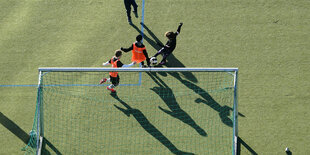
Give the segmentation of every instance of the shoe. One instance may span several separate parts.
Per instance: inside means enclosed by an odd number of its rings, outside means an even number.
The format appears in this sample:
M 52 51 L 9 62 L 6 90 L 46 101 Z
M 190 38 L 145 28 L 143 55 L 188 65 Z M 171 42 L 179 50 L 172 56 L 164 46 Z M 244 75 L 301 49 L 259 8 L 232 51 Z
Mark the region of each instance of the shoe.
M 162 61 L 158 64 L 162 65 L 166 64 L 166 61 Z
M 117 91 L 112 88 L 111 87 L 110 89 L 108 85 L 107 90 L 110 90 L 112 92 L 110 93 L 115 93 Z
M 102 84 L 107 81 L 107 78 L 104 78 L 100 80 L 99 84 Z
M 138 14 L 137 11 L 133 11 L 134 14 L 136 18 L 138 18 Z

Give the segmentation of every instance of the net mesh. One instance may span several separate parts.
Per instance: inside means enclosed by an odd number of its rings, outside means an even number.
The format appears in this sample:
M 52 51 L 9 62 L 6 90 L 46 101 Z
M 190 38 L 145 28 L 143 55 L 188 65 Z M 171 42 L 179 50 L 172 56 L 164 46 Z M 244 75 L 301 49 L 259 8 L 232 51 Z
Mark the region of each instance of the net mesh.
M 106 88 L 110 83 L 99 84 L 99 80 L 108 76 L 108 72 L 50 72 L 42 75 L 41 88 L 38 93 L 41 97 L 41 135 L 45 135 L 41 154 L 172 154 L 231 154 L 233 142 L 233 111 L 234 79 L 233 73 L 225 72 L 119 72 L 120 80 L 120 85 L 116 87 L 117 93 L 111 93 Z M 36 152 L 36 134 L 34 134 L 26 148 L 26 153 L 32 154 Z M 36 123 L 37 119 L 34 120 L 33 132 L 36 133 Z M 139 74 L 141 74 L 141 81 L 139 82 Z

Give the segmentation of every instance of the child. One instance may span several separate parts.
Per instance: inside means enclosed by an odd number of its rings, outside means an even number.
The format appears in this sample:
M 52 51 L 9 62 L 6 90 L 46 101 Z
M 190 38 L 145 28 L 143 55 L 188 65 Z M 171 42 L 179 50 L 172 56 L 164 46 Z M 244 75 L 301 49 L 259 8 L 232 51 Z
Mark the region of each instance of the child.
M 142 35 L 138 35 L 136 38 L 136 41 L 130 46 L 132 47 L 126 48 L 121 47 L 121 50 L 125 52 L 127 52 L 131 50 L 132 52 L 132 62 L 135 61 L 137 63 L 141 63 L 141 64 L 144 68 L 144 61 L 146 60 L 148 66 L 150 67 L 150 60 L 148 56 L 148 54 L 145 47 L 142 42 Z
M 115 52 L 115 56 L 114 56 L 108 61 L 102 64 L 104 66 L 109 64 L 113 64 L 112 65 L 113 68 L 126 67 L 130 67 L 137 63 L 134 61 L 131 63 L 127 65 L 124 65 L 120 60 L 120 59 L 122 55 L 122 51 L 120 50 L 116 50 Z M 112 84 L 107 87 L 107 90 L 109 90 L 113 93 L 117 92 L 116 91 L 114 88 L 119 85 L 119 81 L 120 79 L 118 73 L 119 72 L 109 72 L 110 78 L 105 78 L 101 79 L 99 84 L 102 84 L 107 81 L 110 82 L 112 82 Z
M 182 25 L 184 24 L 182 23 L 180 23 L 178 27 L 177 32 L 173 33 L 175 32 L 170 31 L 166 32 L 165 35 L 168 39 L 168 40 L 165 46 L 160 49 L 153 57 L 157 57 L 160 53 L 163 57 L 163 58 L 161 62 L 160 61 L 160 65 L 164 65 L 166 62 L 167 57 L 172 53 L 176 46 L 176 38 L 179 33 L 180 33 Z

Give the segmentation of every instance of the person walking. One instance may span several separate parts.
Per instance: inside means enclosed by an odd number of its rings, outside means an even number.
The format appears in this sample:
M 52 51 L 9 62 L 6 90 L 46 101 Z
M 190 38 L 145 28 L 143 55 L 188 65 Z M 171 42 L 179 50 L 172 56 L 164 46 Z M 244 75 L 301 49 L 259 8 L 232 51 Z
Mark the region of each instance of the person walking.
M 127 15 L 128 22 L 131 26 L 132 22 L 131 17 L 131 6 L 133 6 L 133 13 L 134 13 L 136 18 L 138 18 L 137 8 L 138 6 L 135 1 L 136 0 L 124 0 L 124 3 Z

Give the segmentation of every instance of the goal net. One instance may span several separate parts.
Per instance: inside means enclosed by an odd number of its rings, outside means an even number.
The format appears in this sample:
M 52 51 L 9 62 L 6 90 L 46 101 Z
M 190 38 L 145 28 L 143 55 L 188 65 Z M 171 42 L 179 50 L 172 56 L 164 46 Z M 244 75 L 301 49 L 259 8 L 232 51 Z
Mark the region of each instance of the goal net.
M 39 80 L 37 97 L 36 110 L 30 141 L 26 147 L 26 154 L 214 154 L 236 154 L 237 120 L 237 77 L 238 69 L 234 68 L 39 68 Z M 108 78 L 111 71 L 118 72 L 120 79 L 120 84 L 115 88 L 116 94 L 106 89 L 111 83 L 107 82 L 99 84 L 101 78 Z

